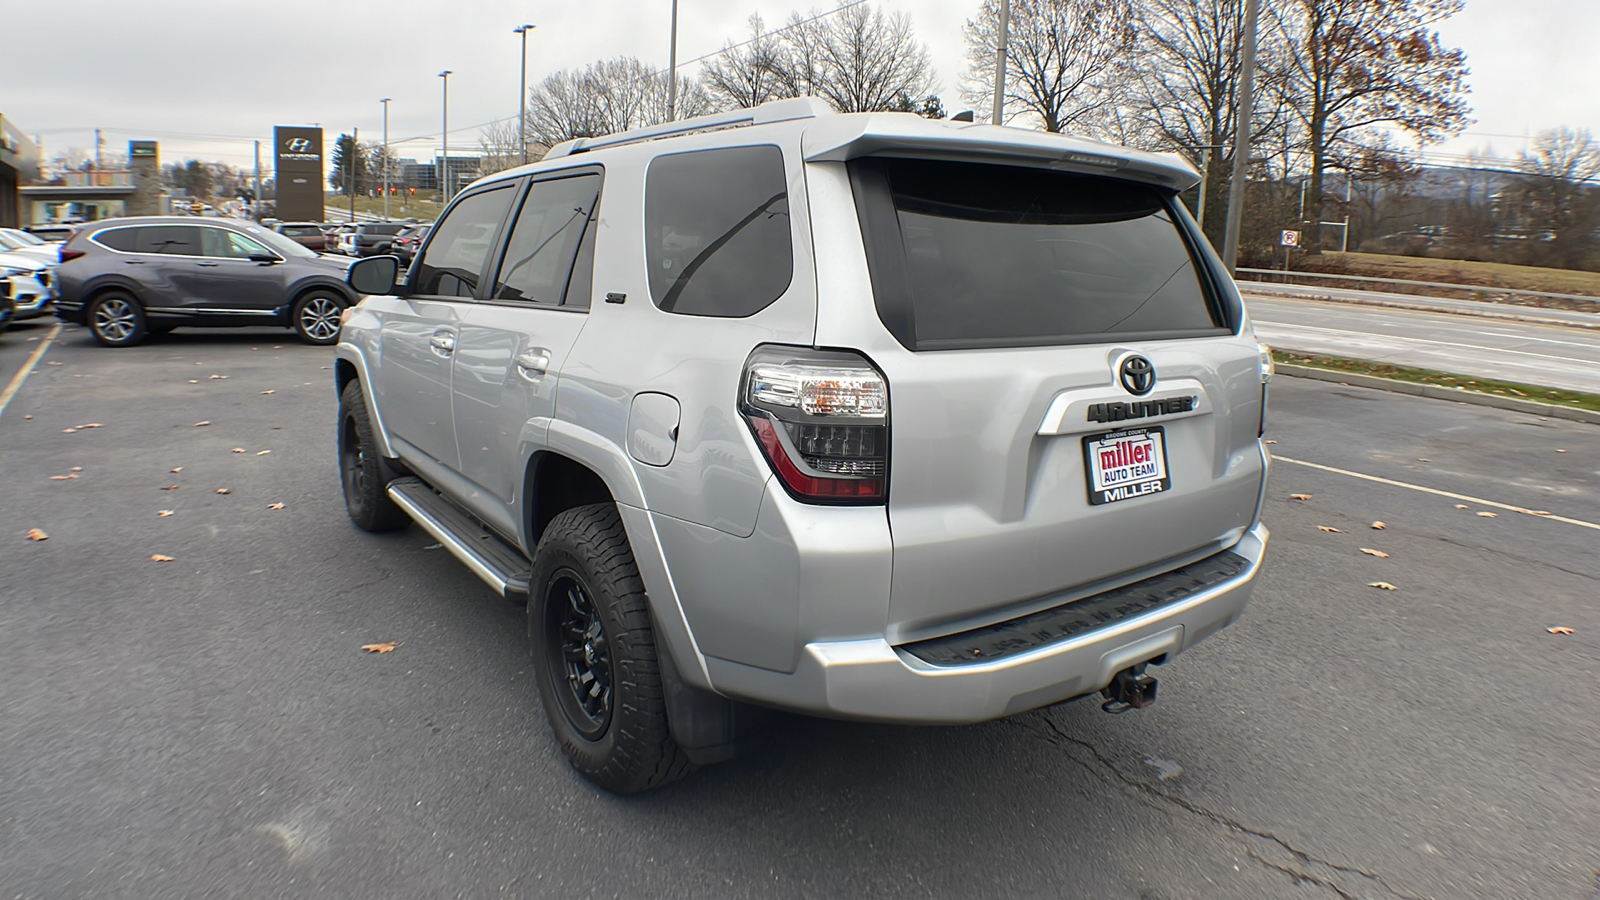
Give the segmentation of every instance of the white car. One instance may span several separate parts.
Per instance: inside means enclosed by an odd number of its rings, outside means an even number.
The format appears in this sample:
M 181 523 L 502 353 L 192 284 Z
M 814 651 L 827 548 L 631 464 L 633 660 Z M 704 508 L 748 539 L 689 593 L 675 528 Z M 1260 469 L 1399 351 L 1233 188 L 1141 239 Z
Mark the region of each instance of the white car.
M 0 281 L 9 285 L 9 295 L 15 305 L 14 320 L 35 317 L 46 314 L 48 305 L 55 297 L 54 266 L 41 261 L 36 256 L 23 254 L 15 251 L 0 252 Z
M 20 229 L 0 228 L 0 252 L 14 253 L 32 258 L 51 266 L 59 264 L 60 260 L 59 254 L 60 242 L 46 241 Z

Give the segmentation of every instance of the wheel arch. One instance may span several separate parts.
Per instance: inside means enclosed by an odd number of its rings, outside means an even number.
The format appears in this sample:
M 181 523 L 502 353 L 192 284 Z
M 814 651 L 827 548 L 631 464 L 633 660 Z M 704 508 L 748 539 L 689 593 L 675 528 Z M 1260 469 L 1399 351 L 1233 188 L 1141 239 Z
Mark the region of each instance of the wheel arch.
M 396 459 L 397 455 L 393 450 L 373 388 L 368 365 L 360 348 L 350 344 L 342 342 L 336 346 L 334 366 L 336 393 L 336 398 L 341 396 L 351 380 L 359 382 L 381 455 L 389 459 Z

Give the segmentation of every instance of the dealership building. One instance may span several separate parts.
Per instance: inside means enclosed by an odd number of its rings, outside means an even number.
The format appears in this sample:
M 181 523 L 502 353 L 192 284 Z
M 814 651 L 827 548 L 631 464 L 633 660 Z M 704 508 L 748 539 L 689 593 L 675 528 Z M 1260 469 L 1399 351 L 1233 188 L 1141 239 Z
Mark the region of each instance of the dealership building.
M 17 227 L 25 223 L 20 187 L 24 183 L 36 179 L 39 171 L 39 154 L 37 146 L 21 129 L 13 125 L 4 115 L 0 113 L 0 227 Z

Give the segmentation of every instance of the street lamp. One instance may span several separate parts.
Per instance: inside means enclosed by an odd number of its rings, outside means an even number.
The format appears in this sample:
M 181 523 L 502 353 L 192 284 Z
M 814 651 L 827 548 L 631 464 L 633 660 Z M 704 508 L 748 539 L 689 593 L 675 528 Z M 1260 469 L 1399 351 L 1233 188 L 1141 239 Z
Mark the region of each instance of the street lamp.
M 527 74 L 526 67 L 527 54 L 526 49 L 527 32 L 532 30 L 537 26 L 530 24 L 524 24 L 514 29 L 514 33 L 521 35 L 521 69 L 519 117 L 520 129 L 521 163 L 526 165 L 528 161 L 527 150 L 528 146 L 527 135 L 526 102 L 527 97 L 526 78 Z
M 1010 0 L 1002 0 L 999 18 L 994 79 L 991 124 L 998 126 L 1003 124 L 1003 112 L 1008 52 L 1009 26 Z
M 381 159 L 383 170 L 384 218 L 385 222 L 389 221 L 389 197 L 390 193 L 389 172 L 388 105 L 392 98 L 383 98 L 379 101 L 383 104 L 383 155 Z
M 448 76 L 452 74 L 452 70 L 445 70 L 438 74 L 443 84 L 441 172 L 440 170 L 440 186 L 442 203 L 446 203 L 450 200 L 448 181 L 449 176 L 448 163 Z

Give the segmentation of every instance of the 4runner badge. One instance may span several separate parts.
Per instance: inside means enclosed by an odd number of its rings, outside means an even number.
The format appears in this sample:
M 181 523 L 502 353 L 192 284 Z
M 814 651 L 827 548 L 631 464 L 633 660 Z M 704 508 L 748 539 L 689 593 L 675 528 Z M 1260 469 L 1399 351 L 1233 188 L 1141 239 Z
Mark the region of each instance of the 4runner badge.
M 1116 422 L 1189 412 L 1193 411 L 1198 403 L 1198 396 L 1184 396 L 1126 403 L 1121 402 L 1094 403 L 1087 408 L 1087 421 L 1101 423 Z

